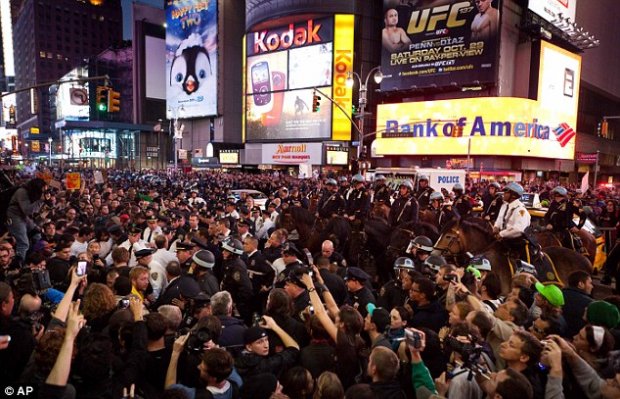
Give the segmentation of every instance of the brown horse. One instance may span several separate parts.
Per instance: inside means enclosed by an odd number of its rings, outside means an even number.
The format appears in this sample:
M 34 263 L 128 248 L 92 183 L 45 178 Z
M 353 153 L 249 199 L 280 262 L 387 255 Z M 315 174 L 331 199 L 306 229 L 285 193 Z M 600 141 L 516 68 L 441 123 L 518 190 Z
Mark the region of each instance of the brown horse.
M 589 232 L 582 229 L 577 233 L 582 242 L 583 247 L 587 250 L 587 258 L 594 264 L 597 248 L 596 238 Z M 547 248 L 553 246 L 562 246 L 561 240 L 556 234 L 551 231 L 545 230 L 535 232 L 535 241 L 543 248 Z
M 511 282 L 514 269 L 509 260 L 508 254 L 503 243 L 497 240 L 492 233 L 487 222 L 481 219 L 472 218 L 455 221 L 446 226 L 435 246 L 435 250 L 445 255 L 456 259 L 467 257 L 467 252 L 476 255 L 483 255 L 491 262 L 494 272 L 498 274 L 502 283 L 502 293 L 507 294 L 511 289 Z M 558 246 L 545 248 L 545 253 L 550 261 L 557 280 L 562 284 L 566 284 L 568 275 L 574 271 L 581 270 L 592 273 L 592 265 L 588 259 L 572 250 Z M 555 280 L 546 276 L 538 276 L 541 281 Z

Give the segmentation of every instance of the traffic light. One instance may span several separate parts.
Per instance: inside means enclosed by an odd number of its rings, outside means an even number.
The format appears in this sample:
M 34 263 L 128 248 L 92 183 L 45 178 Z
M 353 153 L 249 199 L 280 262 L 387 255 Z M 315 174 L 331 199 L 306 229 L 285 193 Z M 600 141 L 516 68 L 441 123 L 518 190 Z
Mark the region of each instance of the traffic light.
M 120 92 L 115 91 L 112 89 L 109 90 L 108 101 L 108 112 L 112 113 L 113 112 L 120 112 Z
M 110 88 L 105 86 L 97 86 L 96 91 L 96 107 L 99 112 L 107 112 L 108 108 L 109 96 Z
M 316 94 L 316 92 L 314 92 L 313 95 L 313 104 L 312 111 L 315 112 L 319 112 L 320 110 L 320 103 L 321 97 Z
M 353 104 L 352 107 L 352 115 L 353 115 L 357 114 L 358 110 L 355 104 Z

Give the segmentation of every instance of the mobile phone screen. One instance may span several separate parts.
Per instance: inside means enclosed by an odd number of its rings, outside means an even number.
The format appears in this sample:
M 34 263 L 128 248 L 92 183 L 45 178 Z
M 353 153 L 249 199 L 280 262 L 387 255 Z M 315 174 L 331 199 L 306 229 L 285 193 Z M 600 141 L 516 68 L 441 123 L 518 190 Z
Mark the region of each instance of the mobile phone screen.
M 86 274 L 87 262 L 85 261 L 79 261 L 77 265 L 77 268 L 76 273 L 78 276 L 82 276 Z
M 251 70 L 252 82 L 252 90 L 254 94 L 254 99 L 255 105 L 260 106 L 268 104 L 271 100 L 271 79 L 268 62 L 265 61 L 261 61 L 252 66 Z

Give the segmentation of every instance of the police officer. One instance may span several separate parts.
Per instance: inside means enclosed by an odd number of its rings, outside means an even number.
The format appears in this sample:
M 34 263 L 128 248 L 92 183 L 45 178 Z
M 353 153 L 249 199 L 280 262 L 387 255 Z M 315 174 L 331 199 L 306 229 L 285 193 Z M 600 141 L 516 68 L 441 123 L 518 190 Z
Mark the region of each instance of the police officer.
M 371 277 L 368 274 L 358 267 L 349 267 L 345 278 L 348 292 L 349 292 L 349 297 L 346 303 L 351 306 L 357 309 L 363 317 L 366 317 L 367 312 L 366 305 L 369 303 L 376 303 L 376 299 L 368 287 L 365 286 L 366 281 Z
M 436 225 L 439 231 L 442 231 L 446 225 L 455 220 L 457 220 L 461 217 L 455 207 L 453 207 L 452 203 L 444 203 L 444 196 L 439 192 L 433 192 L 430 196 L 430 205 L 428 209 L 432 210 L 436 216 Z
M 421 175 L 418 180 L 418 188 L 413 194 L 419 204 L 420 210 L 424 210 L 428 208 L 430 199 L 430 195 L 434 192 L 433 188 L 429 186 L 429 178 L 425 175 Z
M 397 306 L 401 306 L 405 303 L 408 293 L 404 291 L 402 287 L 401 274 L 406 273 L 409 271 L 413 271 L 415 267 L 414 263 L 410 258 L 404 257 L 398 257 L 394 263 L 394 267 L 395 277 L 390 280 L 381 287 L 378 298 L 378 305 L 387 309 L 392 309 Z
M 430 255 L 424 262 L 422 266 L 422 271 L 421 269 L 422 274 L 430 278 L 434 281 L 436 275 L 443 266 L 447 265 L 447 262 L 443 256 L 437 255 Z
M 352 179 L 353 190 L 350 194 L 347 200 L 347 213 L 350 220 L 364 220 L 368 214 L 370 206 L 370 197 L 364 185 L 364 177 L 360 174 L 356 174 Z
M 482 198 L 483 204 L 483 211 L 482 215 L 484 219 L 494 224 L 497 219 L 500 210 L 503 203 L 503 196 L 500 192 L 500 185 L 496 182 L 492 182 L 488 187 L 488 191 L 484 194 Z
M 373 192 L 373 196 L 372 200 L 373 204 L 376 203 L 382 203 L 389 207 L 391 206 L 391 197 L 392 193 L 390 188 L 386 184 L 386 179 L 384 175 L 379 174 L 375 176 L 375 186 Z
M 240 258 L 243 253 L 243 247 L 240 241 L 229 237 L 222 241 L 223 271 L 223 276 L 220 289 L 230 292 L 241 318 L 249 325 L 251 321 L 253 296 L 252 285 L 247 272 L 247 267 Z
M 215 265 L 215 257 L 211 251 L 205 250 L 200 250 L 191 257 L 192 263 L 191 269 L 193 275 L 200 287 L 201 291 L 205 293 L 211 297 L 212 296 L 219 291 L 219 283 L 213 272 L 213 268 Z
M 186 272 L 190 270 L 192 262 L 192 258 L 196 245 L 190 242 L 179 242 L 176 246 L 176 254 L 178 261 L 179 259 L 180 266 L 183 272 Z
M 544 218 L 546 229 L 559 235 L 563 246 L 577 251 L 581 250 L 580 243 L 575 240 L 572 234 L 576 234 L 585 222 L 585 216 L 572 202 L 568 200 L 568 193 L 565 187 L 559 186 L 552 190 L 553 199 Z M 573 220 L 573 214 L 580 214 L 580 219 L 579 224 L 575 224 Z
M 424 263 L 430 255 L 434 248 L 433 244 L 430 238 L 423 235 L 415 237 L 410 243 L 407 252 L 413 254 L 413 261 L 415 265 L 415 270 L 422 272 Z
M 276 276 L 276 282 L 275 284 L 276 288 L 283 288 L 288 277 L 291 271 L 296 269 L 300 267 L 305 267 L 304 263 L 299 259 L 303 259 L 303 255 L 292 242 L 285 242 L 282 247 L 282 259 L 285 265 L 284 269 Z
M 505 186 L 503 197 L 504 203 L 501 208 L 494 226 L 494 232 L 505 244 L 510 249 L 519 254 L 521 259 L 525 259 L 523 251 L 525 243 L 525 231 L 530 224 L 531 217 L 524 204 L 519 200 L 524 192 L 523 187 L 517 183 L 512 182 Z
M 411 222 L 417 222 L 418 218 L 418 203 L 415 197 L 412 195 L 413 191 L 413 185 L 410 180 L 404 180 L 399 187 L 399 196 L 394 202 L 390 210 L 389 217 L 390 224 L 393 228 L 403 224 Z
M 337 180 L 339 180 L 340 186 L 338 190 L 345 200 L 345 201 L 348 200 L 349 195 L 352 190 L 346 176 L 342 176 Z
M 317 208 L 319 217 L 325 219 L 336 215 L 346 207 L 345 201 L 338 189 L 336 180 L 331 178 L 326 180 L 326 189 L 321 192 Z
M 456 183 L 453 187 L 452 190 L 455 196 L 453 203 L 453 205 L 456 209 L 459 215 L 463 218 L 470 216 L 472 208 L 471 200 L 469 196 L 464 193 L 464 188 L 460 183 Z

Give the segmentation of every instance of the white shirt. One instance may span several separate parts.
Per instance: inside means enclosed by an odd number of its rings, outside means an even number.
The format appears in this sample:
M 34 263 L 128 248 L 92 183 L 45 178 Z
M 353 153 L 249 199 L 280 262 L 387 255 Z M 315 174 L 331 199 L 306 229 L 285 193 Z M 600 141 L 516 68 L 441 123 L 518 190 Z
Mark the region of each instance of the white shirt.
M 160 248 L 162 249 L 157 249 L 157 250 L 153 255 L 153 261 L 155 261 L 162 265 L 165 269 L 169 262 L 173 261 L 178 262 L 176 255 L 172 252 L 164 248 Z
M 81 243 L 77 240 L 72 243 L 72 244 L 70 248 L 71 250 L 71 256 L 77 257 L 79 253 L 84 252 L 86 252 L 88 247 L 88 242 Z
M 261 239 L 267 239 L 268 237 L 268 230 L 275 226 L 275 223 L 270 219 L 266 219 L 263 224 L 259 231 L 256 234 L 256 238 L 260 240 Z
M 129 239 L 121 243 L 118 247 L 126 248 L 130 253 L 130 258 L 128 264 L 129 267 L 133 267 L 137 265 L 137 261 L 135 257 L 135 252 L 141 249 L 147 248 L 147 244 L 143 239 L 138 241 L 132 246 L 131 241 L 130 243 Z M 111 265 L 112 263 L 111 252 L 106 259 L 106 264 Z
M 160 294 L 166 287 L 168 283 L 167 281 L 165 269 L 158 261 L 152 260 L 149 264 L 149 280 L 151 285 L 153 289 L 153 294 L 156 299 L 158 298 Z
M 500 209 L 495 225 L 499 230 L 500 237 L 505 238 L 516 238 L 520 236 L 530 224 L 531 216 L 522 202 L 518 200 L 515 200 L 509 203 L 505 202 Z
M 156 236 L 162 234 L 163 234 L 162 230 L 160 226 L 156 226 L 151 232 L 151 227 L 146 227 L 144 230 L 142 237 L 144 241 L 150 243 L 148 244 L 153 244 Z

